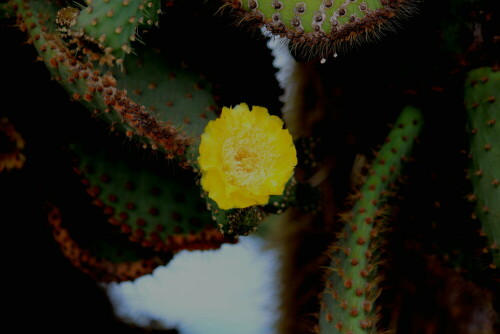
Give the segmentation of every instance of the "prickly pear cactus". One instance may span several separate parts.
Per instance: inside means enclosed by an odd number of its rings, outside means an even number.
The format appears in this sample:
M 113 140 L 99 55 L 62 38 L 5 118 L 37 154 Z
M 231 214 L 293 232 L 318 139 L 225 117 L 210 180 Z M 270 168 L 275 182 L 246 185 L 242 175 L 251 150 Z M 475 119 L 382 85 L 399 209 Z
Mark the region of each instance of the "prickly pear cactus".
M 59 11 L 56 20 L 61 30 L 71 43 L 79 45 L 95 46 L 99 50 L 101 63 L 106 63 L 111 65 L 115 62 L 122 63 L 125 55 L 132 54 L 132 48 L 130 43 L 141 37 L 137 36 L 137 30 L 147 28 L 154 25 L 158 25 L 158 16 L 161 12 L 160 1 L 144 1 L 86 1 L 86 6 L 80 9 L 73 7 L 65 7 Z
M 334 0 L 311 1 L 269 0 L 227 0 L 227 4 L 238 11 L 241 21 L 248 20 L 255 21 L 257 26 L 263 26 L 274 35 L 284 37 L 291 42 L 291 49 L 297 49 L 301 53 L 311 58 L 333 56 L 337 50 L 343 50 L 350 45 L 356 45 L 362 41 L 374 39 L 383 31 L 393 28 L 397 20 L 410 14 L 414 9 L 414 1 L 408 0 L 398 0 L 394 1 L 382 0 L 369 0 L 365 1 L 351 0 L 340 1 Z
M 499 92 L 500 82 L 500 72 L 496 71 L 491 68 L 485 67 L 469 72 L 465 85 L 465 103 L 469 120 L 468 128 L 471 135 L 470 152 L 472 159 L 469 176 L 474 188 L 473 198 L 476 202 L 476 214 L 481 223 L 483 231 L 488 240 L 488 246 L 493 254 L 495 266 L 500 266 L 500 171 L 500 154 L 499 150 L 500 138 L 500 131 L 498 123 L 500 116 Z
M 3 67 L 17 69 L 4 80 L 5 106 L 0 112 L 0 193 L 7 198 L 5 227 L 14 229 L 11 248 L 23 253 L 21 264 L 42 251 L 24 240 L 44 238 L 73 271 L 100 282 L 132 281 L 165 265 L 182 250 L 212 250 L 250 235 L 262 237 L 279 251 L 279 276 L 282 282 L 276 328 L 279 334 L 331 333 L 495 333 L 499 327 L 499 192 L 498 69 L 498 5 L 488 0 L 341 0 L 149 0 L 10 0 L 0 5 L 1 30 L 10 42 L 1 55 Z M 386 125 L 402 114 L 388 134 Z M 51 256 L 39 255 L 44 265 Z M 375 152 L 371 164 L 364 163 Z
M 68 212 L 63 213 L 61 208 L 50 204 L 48 215 L 48 222 L 53 230 L 54 239 L 59 246 L 64 256 L 77 268 L 97 281 L 106 283 L 128 281 L 134 280 L 144 275 L 151 274 L 154 269 L 169 262 L 173 253 L 154 253 L 138 245 L 134 247 L 128 239 L 111 229 L 98 229 L 82 231 L 82 226 L 93 227 L 91 221 L 81 221 L 74 218 L 74 213 Z M 75 221 L 79 222 L 81 226 L 74 226 Z
M 222 243 L 228 242 L 212 221 L 205 202 L 200 196 L 199 190 L 190 174 L 177 170 L 171 173 L 163 173 L 155 168 L 148 165 L 146 160 L 139 164 L 132 159 L 123 159 L 109 150 L 101 150 L 80 145 L 70 145 L 75 157 L 75 169 L 82 179 L 87 188 L 87 192 L 92 198 L 95 205 L 99 206 L 108 217 L 108 221 L 112 224 L 118 226 L 123 234 L 127 235 L 129 239 L 157 252 L 177 252 L 184 249 L 218 249 Z
M 319 333 L 376 333 L 376 322 L 377 316 L 375 301 L 380 293 L 378 283 L 381 278 L 377 268 L 380 258 L 381 236 L 387 228 L 387 221 L 390 211 L 386 203 L 391 192 L 390 185 L 396 181 L 401 171 L 402 163 L 409 159 L 412 147 L 423 125 L 422 115 L 419 109 L 412 107 L 405 107 L 369 170 L 365 183 L 359 191 L 358 199 L 349 213 L 343 216 L 345 226 L 339 234 L 338 241 L 329 249 L 330 265 L 326 272 L 326 288 L 322 296 L 319 329 Z

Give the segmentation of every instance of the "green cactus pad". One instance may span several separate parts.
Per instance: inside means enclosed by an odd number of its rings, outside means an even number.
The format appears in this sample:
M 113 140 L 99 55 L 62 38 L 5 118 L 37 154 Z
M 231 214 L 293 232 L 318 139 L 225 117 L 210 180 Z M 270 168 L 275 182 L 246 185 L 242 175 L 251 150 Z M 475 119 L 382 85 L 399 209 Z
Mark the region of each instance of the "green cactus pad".
M 190 71 L 184 64 L 171 64 L 162 59 L 158 51 L 140 49 L 138 52 L 138 56 L 126 58 L 124 65 L 125 70 L 122 74 L 119 70 L 115 75 L 118 88 L 127 92 L 130 97 L 138 103 L 147 107 L 159 122 L 171 124 L 176 128 L 180 129 L 189 136 L 195 138 L 200 136 L 208 122 L 216 117 L 217 104 L 214 99 L 211 84 L 199 74 Z
M 28 32 L 30 39 L 52 75 L 68 92 L 74 101 L 78 101 L 97 117 L 105 120 L 111 125 L 111 129 L 119 132 L 142 144 L 164 152 L 167 158 L 178 160 L 183 167 L 194 167 L 196 149 L 187 149 L 196 143 L 199 134 L 210 119 L 214 118 L 216 108 L 210 85 L 197 74 L 191 72 L 179 64 L 171 64 L 152 51 L 146 52 L 141 56 L 130 55 L 124 68 L 113 67 L 114 75 L 111 70 L 95 64 L 92 50 L 77 52 L 69 47 L 55 28 L 55 19 L 58 8 L 50 2 L 22 1 L 13 1 L 13 7 L 18 8 L 18 23 L 22 30 Z M 150 76 L 148 79 L 142 72 L 142 68 Z
M 350 213 L 343 215 L 344 228 L 339 235 L 339 239 L 331 248 L 328 253 L 331 258 L 331 262 L 326 274 L 325 290 L 322 296 L 321 311 L 319 322 L 320 333 L 376 333 L 376 322 L 377 316 L 374 305 L 375 300 L 380 292 L 377 283 L 380 278 L 377 272 L 378 257 L 381 240 L 380 236 L 384 229 L 384 215 L 387 210 L 384 206 L 387 200 L 390 186 L 399 176 L 403 162 L 406 161 L 423 124 L 422 116 L 419 110 L 413 107 L 405 107 L 374 161 L 367 176 L 358 194 L 353 198 L 358 198 Z
M 474 194 L 468 197 L 476 199 L 476 214 L 481 222 L 483 231 L 488 239 L 488 245 L 493 253 L 495 266 L 500 267 L 500 148 L 500 112 L 500 71 L 495 71 L 491 68 L 485 67 L 469 72 L 465 86 L 465 102 L 468 118 L 468 126 L 470 133 L 470 154 L 472 158 L 469 176 L 474 189 Z
M 193 180 L 192 173 L 165 166 L 162 170 L 151 166 L 145 161 L 139 157 L 132 159 L 133 153 L 128 151 L 129 158 L 124 159 L 120 155 L 109 150 L 98 150 L 71 145 L 76 157 L 77 166 L 75 170 L 82 176 L 82 182 L 87 185 L 87 191 L 94 199 L 93 203 L 102 208 L 112 224 L 119 226 L 122 232 L 130 237 L 130 239 L 146 247 L 150 247 L 156 251 L 177 251 L 185 249 L 212 249 L 219 248 L 222 243 L 228 242 L 216 228 L 207 209 L 205 201 L 201 198 L 199 188 Z
M 120 0 L 116 1 L 98 0 L 86 0 L 87 6 L 79 11 L 75 8 L 71 7 L 62 8 L 59 12 L 57 21 L 60 25 L 62 30 L 72 38 L 83 43 L 90 42 L 96 44 L 103 54 L 99 61 L 111 65 L 114 61 L 122 62 L 124 57 L 132 52 L 131 42 L 135 41 L 137 37 L 136 32 L 139 26 L 150 26 L 158 24 L 158 15 L 160 11 L 160 0 L 151 1 L 143 0 Z
M 288 38 L 294 47 L 304 48 L 307 53 L 312 50 L 311 46 L 320 45 L 320 53 L 331 53 L 343 43 L 356 43 L 361 40 L 377 36 L 384 27 L 391 27 L 397 18 L 408 15 L 414 8 L 414 1 L 406 0 L 331 0 L 313 1 L 307 0 L 303 1 L 281 0 L 226 0 L 226 3 L 236 9 L 242 16 L 242 20 L 249 20 L 256 21 L 259 26 L 264 26 L 275 35 Z
M 130 241 L 124 236 L 103 225 L 99 228 L 95 228 L 87 212 L 66 212 L 57 206 L 49 204 L 48 220 L 55 241 L 59 246 L 64 256 L 77 268 L 97 281 L 102 282 L 118 282 L 134 280 L 144 275 L 151 274 L 156 267 L 167 264 L 172 257 L 171 253 L 156 254 Z M 72 233 L 71 227 L 79 229 L 76 233 Z M 88 221 L 84 221 L 82 216 L 87 217 Z M 87 230 L 82 232 L 82 228 Z

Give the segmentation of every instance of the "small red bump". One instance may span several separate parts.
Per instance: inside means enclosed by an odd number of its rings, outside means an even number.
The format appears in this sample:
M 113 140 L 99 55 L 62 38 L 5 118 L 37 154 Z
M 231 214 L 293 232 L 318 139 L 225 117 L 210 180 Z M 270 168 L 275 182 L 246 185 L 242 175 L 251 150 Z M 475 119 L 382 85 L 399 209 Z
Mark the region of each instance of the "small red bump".
M 104 203 L 101 199 L 97 199 L 92 202 L 92 203 L 97 206 L 100 207 L 104 207 Z
M 372 308 L 372 303 L 369 301 L 365 300 L 364 302 L 363 300 L 363 310 L 366 312 L 370 312 Z
M 141 244 L 144 247 L 152 247 L 153 244 L 151 240 L 149 240 L 145 239 L 147 240 L 143 240 Z
M 365 319 L 364 320 L 360 320 L 360 327 L 363 329 L 367 329 L 371 327 L 372 327 L 372 325 L 370 321 Z
M 344 282 L 344 287 L 347 288 L 351 288 L 352 286 L 352 280 L 350 279 L 346 279 Z
M 158 232 L 154 231 L 153 230 L 150 234 L 151 239 L 155 242 L 157 242 L 161 240 L 160 236 L 159 236 Z
M 103 211 L 105 215 L 113 215 L 115 211 L 113 207 L 109 206 L 106 206 Z
M 136 237 L 140 239 L 144 238 L 145 234 L 144 230 L 139 228 L 135 230 L 134 235 Z
M 472 194 L 468 194 L 466 197 L 468 201 L 473 202 L 477 200 L 477 196 L 475 194 L 471 193 Z
M 108 200 L 114 203 L 118 202 L 118 197 L 116 195 L 112 194 L 111 193 L 108 197 Z
M 142 218 L 138 218 L 136 222 L 137 224 L 137 225 L 141 226 L 145 226 L 146 224 L 146 220 Z
M 361 245 L 365 244 L 366 241 L 361 237 L 359 237 L 357 241 L 357 244 L 360 245 Z
M 365 218 L 365 223 L 367 224 L 371 224 L 373 221 L 374 220 L 370 217 L 366 217 L 368 218 Z
M 356 266 L 359 262 L 359 260 L 357 259 L 352 259 L 351 261 L 351 265 Z
M 337 322 L 335 326 L 338 331 L 341 331 L 343 327 L 343 326 L 342 322 L 338 321 L 340 322 Z
M 352 308 L 350 311 L 350 315 L 354 317 L 356 317 L 359 313 L 357 309 L 356 308 Z
M 364 293 L 363 289 L 357 288 L 355 291 L 356 296 L 357 296 L 359 297 L 363 295 Z
M 129 225 L 127 224 L 121 224 L 120 227 L 121 232 L 123 233 L 127 233 L 127 234 L 131 232 L 131 229 Z
M 127 213 L 123 212 L 122 212 L 120 213 L 119 214 L 119 218 L 123 221 L 127 220 L 129 219 L 129 215 Z

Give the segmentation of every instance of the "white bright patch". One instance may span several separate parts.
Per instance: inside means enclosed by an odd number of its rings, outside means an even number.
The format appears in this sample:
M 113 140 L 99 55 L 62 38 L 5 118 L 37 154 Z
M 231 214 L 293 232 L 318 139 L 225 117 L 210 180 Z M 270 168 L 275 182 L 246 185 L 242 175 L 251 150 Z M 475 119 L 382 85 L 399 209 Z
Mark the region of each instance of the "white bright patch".
M 271 334 L 275 332 L 273 326 L 278 314 L 277 308 L 275 272 L 277 265 L 276 253 L 272 250 L 262 250 L 263 241 L 256 237 L 242 237 L 237 245 L 223 245 L 221 249 L 216 251 L 179 252 L 167 266 L 158 268 L 152 274 L 140 278 L 134 282 L 114 283 L 107 285 L 107 289 L 118 316 L 142 326 L 147 326 L 153 323 L 160 323 L 168 327 L 175 327 L 183 334 Z

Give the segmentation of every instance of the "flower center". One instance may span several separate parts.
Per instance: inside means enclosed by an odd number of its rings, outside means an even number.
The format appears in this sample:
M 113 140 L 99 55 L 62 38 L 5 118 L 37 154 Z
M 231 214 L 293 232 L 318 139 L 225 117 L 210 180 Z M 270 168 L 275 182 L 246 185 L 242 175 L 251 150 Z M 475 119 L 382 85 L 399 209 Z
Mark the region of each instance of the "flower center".
M 270 153 L 268 145 L 268 141 L 265 135 L 262 131 L 257 131 L 254 129 L 251 131 L 242 131 L 227 138 L 223 146 L 224 161 L 222 167 L 230 183 L 236 186 L 245 188 L 253 191 L 262 189 L 263 184 L 268 180 L 269 168 L 266 168 L 269 162 Z

